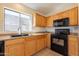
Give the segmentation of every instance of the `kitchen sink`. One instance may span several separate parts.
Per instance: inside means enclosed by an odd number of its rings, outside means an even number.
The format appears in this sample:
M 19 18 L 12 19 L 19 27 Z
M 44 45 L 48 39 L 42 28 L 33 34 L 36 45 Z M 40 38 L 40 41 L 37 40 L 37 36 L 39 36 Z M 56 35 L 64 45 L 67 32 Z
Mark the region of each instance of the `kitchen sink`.
M 16 35 L 11 35 L 11 37 L 20 37 L 25 36 L 29 36 L 29 34 L 14 34 Z

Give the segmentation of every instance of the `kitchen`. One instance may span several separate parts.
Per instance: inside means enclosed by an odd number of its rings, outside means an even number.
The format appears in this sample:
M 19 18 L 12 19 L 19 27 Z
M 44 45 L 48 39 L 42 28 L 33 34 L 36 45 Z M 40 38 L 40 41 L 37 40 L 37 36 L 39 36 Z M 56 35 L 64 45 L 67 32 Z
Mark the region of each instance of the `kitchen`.
M 79 12 L 78 14 L 78 9 L 79 5 L 76 3 L 23 3 L 25 4 L 19 3 L 3 3 L 1 4 L 0 5 L 0 55 L 3 56 L 78 56 L 79 54 L 78 38 L 79 36 L 78 37 L 79 31 L 78 33 L 79 29 L 78 16 Z M 52 4 L 52 8 L 51 6 Z

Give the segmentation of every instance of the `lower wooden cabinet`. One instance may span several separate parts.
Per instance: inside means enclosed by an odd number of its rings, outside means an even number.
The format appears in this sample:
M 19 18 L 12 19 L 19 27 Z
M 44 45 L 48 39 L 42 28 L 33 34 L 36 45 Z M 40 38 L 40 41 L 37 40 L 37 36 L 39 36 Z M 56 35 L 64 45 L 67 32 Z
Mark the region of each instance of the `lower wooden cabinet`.
M 37 38 L 36 42 L 37 40 L 36 45 L 37 45 L 36 48 L 37 46 L 36 50 L 37 52 L 41 50 L 42 49 L 46 48 L 47 40 L 46 39 L 46 35 L 42 35 L 39 37 L 37 37 Z
M 17 39 L 12 39 L 5 41 L 5 55 L 8 56 L 24 56 L 24 38 L 15 38 Z
M 37 52 L 41 50 L 41 45 L 43 45 L 39 43 L 41 43 L 41 40 L 39 39 L 35 40 L 38 42 L 36 42 L 37 44 L 36 48 L 37 46 L 36 50 Z
M 36 50 L 39 51 L 44 48 L 44 40 L 42 39 L 38 39 L 37 42 L 37 46 Z
M 25 55 L 28 56 L 32 55 L 44 48 L 45 48 L 45 37 L 42 35 L 38 36 L 37 36 L 26 38 L 25 43 Z
M 25 55 L 28 56 L 33 55 L 36 51 L 36 40 L 32 38 L 26 38 L 25 43 Z
M 44 48 L 46 48 L 46 44 L 47 40 L 46 42 L 46 36 L 44 35 L 36 35 L 38 36 L 34 36 L 22 38 L 13 39 L 5 41 L 5 56 L 30 56 L 34 54 Z
M 12 45 L 10 46 L 6 46 L 5 49 L 5 55 L 8 56 L 16 56 L 15 50 L 15 46 L 17 45 Z
M 23 43 L 19 43 L 19 44 L 10 45 L 5 47 L 5 55 L 8 56 L 24 56 L 24 44 Z
M 68 44 L 68 54 L 71 56 L 78 56 L 78 37 L 73 35 L 69 35 Z

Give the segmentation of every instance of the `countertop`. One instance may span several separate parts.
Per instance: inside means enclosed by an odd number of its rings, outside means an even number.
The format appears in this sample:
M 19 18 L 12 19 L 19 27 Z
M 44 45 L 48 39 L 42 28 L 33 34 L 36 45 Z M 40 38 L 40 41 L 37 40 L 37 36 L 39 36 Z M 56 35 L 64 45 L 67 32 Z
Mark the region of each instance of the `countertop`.
M 0 37 L 0 41 L 6 40 L 17 39 L 15 38 L 27 37 L 35 36 L 40 35 L 50 34 L 52 33 L 31 33 L 27 36 L 23 36 L 17 37 L 12 37 L 10 36 L 14 34 L 9 34 L 1 35 Z
M 21 38 L 19 37 L 11 37 L 11 35 L 15 35 L 17 33 L 11 33 L 7 34 L 3 34 L 1 35 L 0 33 L 0 41 L 5 40 L 9 40 L 17 38 Z M 50 32 L 34 32 L 30 33 L 25 33 L 30 35 L 28 36 L 20 36 L 23 37 L 28 37 L 40 35 L 51 34 L 53 33 Z M 70 35 L 75 35 L 73 36 L 79 37 L 78 34 L 79 33 L 70 33 Z

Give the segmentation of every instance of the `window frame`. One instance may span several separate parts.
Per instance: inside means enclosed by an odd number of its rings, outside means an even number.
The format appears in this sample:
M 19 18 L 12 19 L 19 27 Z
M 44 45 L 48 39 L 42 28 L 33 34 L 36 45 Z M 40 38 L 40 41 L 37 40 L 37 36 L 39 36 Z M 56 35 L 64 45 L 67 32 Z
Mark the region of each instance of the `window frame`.
M 3 31 L 6 32 L 7 32 L 5 29 L 5 10 L 7 10 L 15 12 L 19 14 L 19 24 L 18 33 L 20 29 L 21 34 L 23 32 L 21 28 L 21 14 L 28 16 L 30 16 L 30 18 L 32 22 L 31 21 L 32 25 L 33 28 L 33 15 L 32 14 L 28 14 L 27 12 L 27 14 L 20 12 L 10 9 L 6 8 L 4 8 L 4 26 Z M 31 30 L 32 32 L 32 27 Z M 15 31 L 14 30 L 14 32 L 15 32 Z

